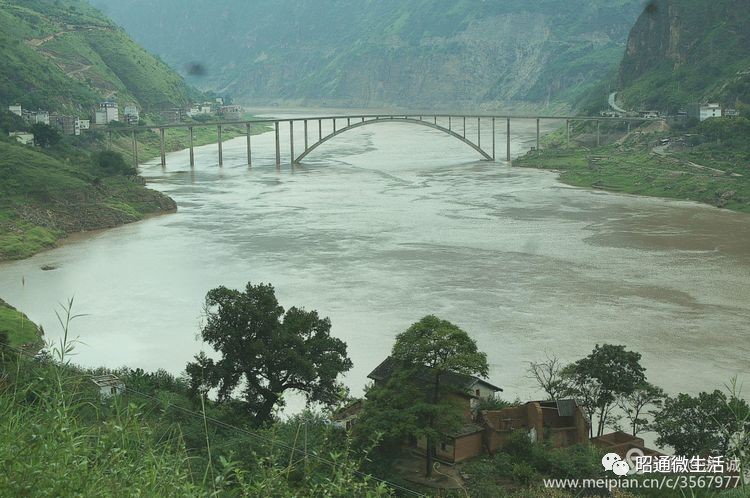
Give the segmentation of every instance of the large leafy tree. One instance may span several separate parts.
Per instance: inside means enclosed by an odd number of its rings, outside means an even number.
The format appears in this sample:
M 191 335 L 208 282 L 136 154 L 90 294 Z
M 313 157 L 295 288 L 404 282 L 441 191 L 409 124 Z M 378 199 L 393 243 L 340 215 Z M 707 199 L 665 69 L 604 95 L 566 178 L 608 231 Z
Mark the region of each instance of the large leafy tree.
M 665 399 L 663 406 L 655 415 L 652 426 L 659 436 L 656 441 L 659 446 L 672 446 L 676 453 L 683 456 L 710 455 L 728 456 L 731 450 L 738 450 L 734 446 L 744 445 L 745 453 L 750 445 L 750 409 L 745 401 L 732 393 L 728 396 L 719 389 L 710 393 L 702 392 L 695 396 L 682 393 Z
M 374 388 L 368 394 L 368 400 L 363 418 L 363 427 L 381 431 L 395 437 L 409 436 L 426 439 L 426 475 L 431 475 L 436 442 L 462 424 L 461 408 L 450 394 L 456 394 L 456 386 L 443 381 L 447 373 L 454 373 L 486 377 L 488 373 L 487 355 L 479 351 L 475 341 L 464 331 L 448 321 L 429 315 L 412 325 L 404 332 L 398 335 L 391 352 L 397 366 L 386 385 Z
M 320 318 L 316 312 L 293 307 L 286 311 L 278 304 L 273 286 L 264 284 L 255 285 L 248 283 L 244 291 L 229 289 L 222 286 L 209 291 L 206 297 L 206 321 L 201 332 L 202 338 L 220 354 L 221 358 L 216 361 L 201 353 L 186 368 L 190 380 L 191 390 L 195 393 L 217 387 L 219 402 L 229 400 L 236 389 L 241 388 L 242 396 L 257 425 L 271 420 L 274 407 L 283 406 L 282 394 L 290 389 L 303 393 L 309 401 L 330 404 L 335 403 L 343 388 L 337 379 L 340 374 L 349 370 L 352 365 L 344 342 L 330 335 L 331 323 L 328 318 Z
M 601 346 L 597 344 L 591 354 L 566 367 L 563 373 L 569 388 L 569 394 L 576 397 L 583 405 L 587 412 L 591 423 L 591 429 L 593 433 L 593 423 L 596 416 L 597 425 L 596 436 L 602 436 L 605 427 L 611 420 L 613 407 L 618 398 L 631 395 L 646 381 L 645 368 L 640 365 L 641 356 L 638 352 L 627 351 L 624 346 L 605 344 Z

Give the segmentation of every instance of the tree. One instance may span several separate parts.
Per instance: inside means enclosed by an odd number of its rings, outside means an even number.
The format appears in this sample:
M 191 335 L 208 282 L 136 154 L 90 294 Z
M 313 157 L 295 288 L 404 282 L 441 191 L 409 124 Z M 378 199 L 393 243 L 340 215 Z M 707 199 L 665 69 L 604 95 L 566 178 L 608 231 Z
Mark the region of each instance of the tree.
M 577 397 L 587 411 L 590 420 L 592 435 L 594 415 L 597 419 L 597 428 L 596 435 L 601 436 L 606 425 L 611 422 L 611 411 L 618 397 L 632 394 L 639 386 L 645 382 L 645 370 L 640 364 L 641 354 L 625 350 L 625 346 L 605 344 L 601 346 L 597 344 L 591 354 L 566 367 L 563 374 L 570 386 L 570 394 Z
M 556 356 L 552 355 L 546 354 L 546 361 L 538 362 L 529 362 L 529 366 L 528 370 L 531 378 L 535 380 L 539 386 L 546 394 L 549 400 L 556 400 L 567 395 L 570 389 L 563 374 L 562 362 Z
M 739 433 L 747 444 L 747 435 L 750 431 L 750 409 L 745 401 L 732 394 L 728 396 L 719 389 L 710 393 L 702 392 L 695 397 L 683 393 L 665 399 L 663 408 L 655 414 L 653 426 L 658 435 L 656 442 L 661 446 L 671 446 L 677 454 L 684 456 L 703 456 L 712 455 L 727 456 Z
M 649 423 L 648 419 L 644 418 L 646 408 L 650 406 L 656 408 L 660 408 L 665 397 L 664 391 L 659 387 L 645 381 L 635 389 L 632 393 L 624 395 L 618 398 L 617 405 L 622 411 L 630 426 L 631 433 L 634 437 L 644 428 L 648 427 Z
M 34 137 L 34 141 L 37 146 L 48 147 L 55 145 L 61 141 L 62 136 L 58 129 L 43 123 L 37 123 L 31 126 L 30 130 Z
M 337 380 L 338 375 L 351 369 L 352 363 L 348 357 L 346 343 L 330 335 L 331 321 L 327 318 L 320 318 L 316 312 L 293 307 L 286 311 L 278 304 L 273 286 L 264 284 L 254 285 L 248 283 L 244 292 L 221 286 L 208 292 L 205 306 L 206 322 L 201 331 L 202 338 L 222 355 L 216 362 L 202 353 L 196 356 L 196 361 L 188 364 L 186 370 L 190 379 L 191 393 L 205 392 L 212 388 L 218 388 L 218 402 L 227 401 L 238 386 L 242 386 L 242 396 L 257 425 L 271 421 L 273 408 L 284 405 L 282 396 L 285 391 L 294 390 L 305 394 L 309 402 L 331 404 L 336 401 L 342 386 Z
M 94 155 L 93 159 L 95 164 L 105 173 L 111 175 L 134 175 L 138 173 L 135 167 L 127 164 L 120 153 L 113 151 L 100 151 Z
M 452 394 L 456 393 L 456 387 L 442 380 L 449 373 L 486 377 L 488 373 L 487 355 L 479 351 L 475 341 L 464 331 L 448 321 L 430 315 L 411 325 L 405 332 L 398 334 L 391 355 L 397 366 L 387 385 L 372 390 L 366 408 L 365 422 L 369 420 L 370 427 L 380 427 L 394 434 L 426 439 L 426 475 L 430 476 L 432 472 L 432 463 L 436 442 L 446 434 L 458 428 L 462 424 L 461 410 Z

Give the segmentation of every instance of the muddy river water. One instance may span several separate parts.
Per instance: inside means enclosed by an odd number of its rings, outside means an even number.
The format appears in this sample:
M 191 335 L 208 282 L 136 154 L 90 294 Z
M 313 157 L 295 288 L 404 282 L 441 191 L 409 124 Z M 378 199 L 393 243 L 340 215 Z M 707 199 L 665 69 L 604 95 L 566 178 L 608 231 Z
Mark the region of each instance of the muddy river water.
M 175 198 L 179 212 L 76 238 L 59 248 L 19 262 L 0 265 L 0 295 L 44 326 L 48 340 L 60 336 L 54 313 L 57 303 L 75 295 L 75 311 L 89 315 L 75 321 L 73 329 L 85 344 L 77 346 L 75 362 L 91 366 L 164 368 L 177 374 L 202 346 L 197 339 L 203 298 L 208 290 L 219 285 L 241 287 L 248 281 L 274 283 L 281 305 L 311 308 L 332 319 L 334 334 L 347 342 L 354 366 L 345 379 L 356 394 L 366 382 L 366 374 L 388 354 L 395 335 L 429 312 L 456 323 L 470 333 L 488 355 L 492 382 L 503 387 L 507 398 L 532 399 L 540 394 L 526 374 L 527 363 L 549 352 L 569 362 L 585 355 L 598 343 L 619 343 L 641 353 L 650 380 L 671 392 L 720 389 L 733 375 L 750 376 L 750 216 L 694 204 L 613 194 L 569 187 L 558 182 L 554 173 L 513 168 L 504 163 L 484 163 L 468 146 L 438 131 L 409 124 L 381 123 L 342 134 L 311 154 L 302 165 L 274 167 L 271 132 L 253 138 L 254 166 L 246 167 L 244 138 L 225 142 L 223 168 L 218 167 L 215 144 L 196 149 L 196 167 L 191 172 L 186 151 L 170 154 L 165 171 L 155 160 L 141 167 L 151 186 Z M 515 127 L 513 149 L 518 154 L 535 132 L 519 122 Z M 58 270 L 42 271 L 42 265 L 55 265 Z

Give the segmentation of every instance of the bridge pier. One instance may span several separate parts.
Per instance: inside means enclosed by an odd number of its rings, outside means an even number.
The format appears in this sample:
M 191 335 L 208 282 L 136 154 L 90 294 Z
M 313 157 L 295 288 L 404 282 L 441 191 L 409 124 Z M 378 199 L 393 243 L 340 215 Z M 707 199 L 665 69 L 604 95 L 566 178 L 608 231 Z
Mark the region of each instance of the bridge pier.
M 466 118 L 464 115 L 463 120 L 463 137 L 465 140 L 466 136 Z
M 477 145 L 480 149 L 481 147 L 481 117 L 477 117 L 477 134 L 478 136 Z
M 165 151 L 165 131 L 164 127 L 159 129 L 160 133 L 160 155 L 162 169 L 166 166 Z
M 291 165 L 296 163 L 295 159 L 294 148 L 294 120 L 290 120 L 289 122 L 290 132 L 289 130 L 290 136 L 290 161 Z
M 540 119 L 536 117 L 536 150 L 539 151 L 540 149 Z
M 137 170 L 138 167 L 138 149 L 137 142 L 136 133 L 134 130 L 132 133 L 132 142 L 134 161 L 134 165 Z
M 351 126 L 351 118 L 347 118 L 347 126 Z
M 448 127 L 449 131 L 452 131 L 452 119 L 450 115 L 448 118 Z
M 194 145 L 193 128 L 191 125 L 189 128 L 189 148 L 190 164 L 191 168 L 193 168 L 195 163 L 194 162 Z
M 217 125 L 217 129 L 218 151 L 218 156 L 219 166 L 223 166 L 223 155 L 222 132 L 222 127 L 221 125 Z
M 247 159 L 247 163 L 249 167 L 252 166 L 251 151 L 251 127 L 250 123 L 246 123 L 246 145 Z
M 496 150 L 496 138 L 495 121 L 495 117 L 493 117 L 492 120 L 492 157 L 493 161 L 494 161 L 496 157 L 496 153 L 495 148 Z
M 304 145 L 306 151 L 308 147 L 308 120 L 306 119 L 303 121 L 304 125 Z
M 318 126 L 319 136 L 318 141 L 322 140 L 322 120 L 320 119 L 318 119 Z
M 511 161 L 511 122 L 510 118 L 505 118 L 507 119 L 506 128 L 506 159 L 509 164 Z
M 280 155 L 279 134 L 279 121 L 275 122 L 275 153 L 276 167 L 280 166 Z
M 332 134 L 335 134 L 336 132 L 336 118 L 334 117 L 332 121 L 333 121 L 333 129 Z

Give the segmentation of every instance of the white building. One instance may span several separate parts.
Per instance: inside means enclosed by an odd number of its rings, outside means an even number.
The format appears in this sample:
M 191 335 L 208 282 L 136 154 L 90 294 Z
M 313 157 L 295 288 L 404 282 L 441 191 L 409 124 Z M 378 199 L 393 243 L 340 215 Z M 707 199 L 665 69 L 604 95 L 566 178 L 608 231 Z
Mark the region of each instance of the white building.
M 79 125 L 80 130 L 89 130 L 90 128 L 90 120 L 86 119 L 79 119 Z
M 692 118 L 697 118 L 700 122 L 713 117 L 722 117 L 722 109 L 720 105 L 716 103 L 709 103 L 707 104 L 691 104 L 688 108 L 688 116 Z
M 119 121 L 119 110 L 116 103 L 112 102 L 103 102 L 99 104 L 99 106 L 95 118 L 96 124 L 107 124 L 114 121 Z
M 14 105 L 10 105 L 8 108 L 9 112 L 11 112 L 21 117 L 23 116 L 23 110 L 21 105 L 20 104 L 16 104 Z
M 220 112 L 224 119 L 231 120 L 241 120 L 243 110 L 241 106 L 237 105 L 227 105 L 220 108 Z
M 24 132 L 9 132 L 9 137 L 13 137 L 20 143 L 24 145 L 34 145 L 34 135 L 30 133 Z
M 104 375 L 98 376 L 91 378 L 92 382 L 99 388 L 100 394 L 103 398 L 109 398 L 109 397 L 121 394 L 125 391 L 125 385 L 119 378 L 112 374 L 108 374 Z

